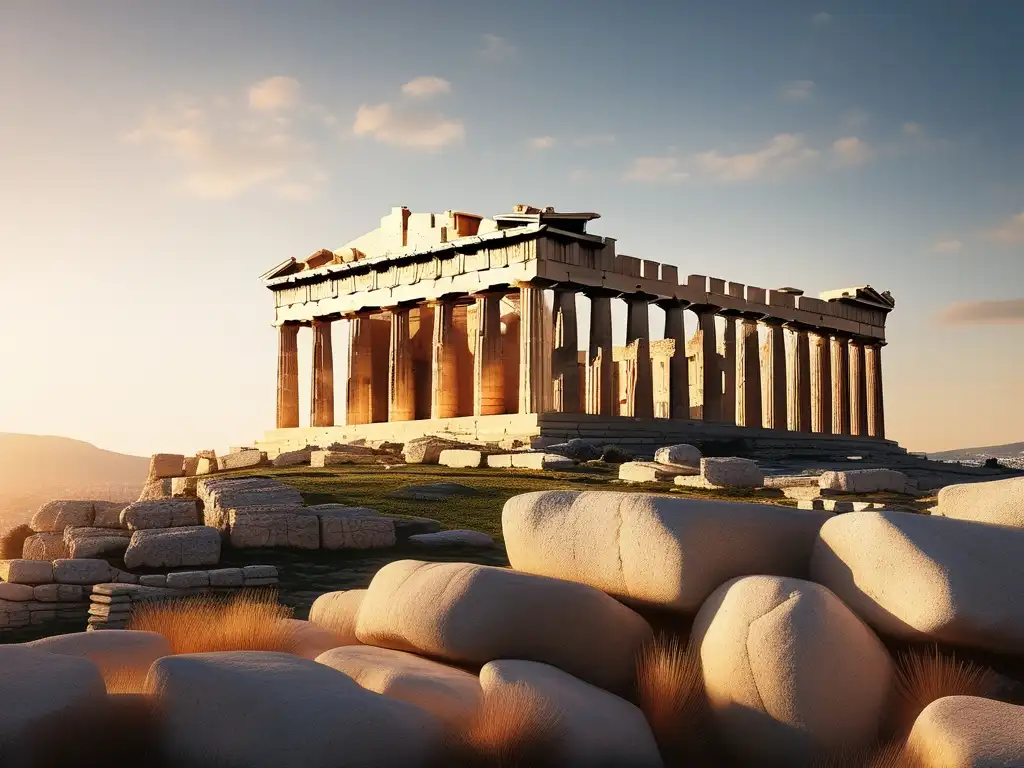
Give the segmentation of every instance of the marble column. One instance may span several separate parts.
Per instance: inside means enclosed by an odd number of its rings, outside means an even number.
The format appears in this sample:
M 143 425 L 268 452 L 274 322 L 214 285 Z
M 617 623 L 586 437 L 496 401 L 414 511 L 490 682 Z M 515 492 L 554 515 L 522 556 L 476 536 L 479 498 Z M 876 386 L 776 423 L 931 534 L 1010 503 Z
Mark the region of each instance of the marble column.
M 733 315 L 725 316 L 724 334 L 721 343 L 721 356 L 723 367 L 723 382 L 724 392 L 722 398 L 722 421 L 728 423 L 736 423 L 737 409 L 737 348 L 736 344 L 737 328 L 737 318 Z
M 828 335 L 821 331 L 811 334 L 811 419 L 812 431 L 816 433 L 831 434 L 833 426 L 831 343 Z
M 314 318 L 312 322 L 313 340 L 310 412 L 310 426 L 334 426 L 334 379 L 331 322 Z
M 625 409 L 622 415 L 640 418 L 654 418 L 653 391 L 653 375 L 650 354 L 649 309 L 649 301 L 645 296 L 624 296 L 627 306 L 626 348 L 627 356 L 627 379 Z
M 717 330 L 715 322 L 717 308 L 708 306 L 691 307 L 697 316 L 697 343 L 695 360 L 696 394 L 697 405 L 690 410 L 693 418 L 709 421 L 720 421 L 722 417 L 722 373 L 718 360 Z
M 850 341 L 850 355 L 849 359 L 850 379 L 850 391 L 851 433 L 858 436 L 868 436 L 867 385 L 864 346 L 862 341 L 855 339 Z
M 447 298 L 430 302 L 434 312 L 433 327 L 431 419 L 451 418 L 457 416 L 459 399 L 458 386 L 457 361 L 453 330 L 455 302 Z
M 885 438 L 883 389 L 881 355 L 882 343 L 873 343 L 865 346 L 866 393 L 867 415 L 867 429 L 870 436 L 881 439 Z
M 611 300 L 609 296 L 596 293 L 587 293 L 590 300 L 590 322 L 588 356 L 586 376 L 586 413 L 605 416 L 615 415 L 616 396 L 613 390 L 613 346 Z
M 299 427 L 299 400 L 297 335 L 300 326 L 296 324 L 286 324 L 278 327 L 278 369 L 276 425 L 277 429 L 294 428 Z
M 479 416 L 505 413 L 504 371 L 502 356 L 501 303 L 504 294 L 499 292 L 488 292 L 476 295 L 477 327 L 474 349 L 474 415 Z
M 410 337 L 410 308 L 398 306 L 391 309 L 390 318 L 389 368 L 388 391 L 388 421 L 407 421 L 415 418 L 415 384 L 413 368 L 413 358 Z
M 830 339 L 832 372 L 832 433 L 838 435 L 851 435 L 850 387 L 850 360 L 848 338 L 841 334 L 833 334 Z
M 346 423 L 352 425 L 372 423 L 373 419 L 373 348 L 371 330 L 371 321 L 369 315 L 355 314 L 348 319 L 350 336 L 346 416 Z
M 787 386 L 787 426 L 790 431 L 811 432 L 811 402 L 809 341 L 807 330 L 797 326 L 791 326 L 793 342 L 788 357 Z
M 576 290 L 556 288 L 554 292 L 553 315 L 554 340 L 552 354 L 553 410 L 557 412 L 580 412 L 579 354 L 578 347 L 578 333 L 576 309 Z
M 736 345 L 736 374 L 737 380 L 736 423 L 741 426 L 761 428 L 762 421 L 761 369 L 759 355 L 758 325 L 756 319 L 745 317 L 740 320 L 738 338 Z
M 763 321 L 768 331 L 761 353 L 763 400 L 763 427 L 770 429 L 783 430 L 787 428 L 786 356 L 783 322 L 770 317 Z
M 686 419 L 690 418 L 689 405 L 689 366 L 686 353 L 686 337 L 684 320 L 685 304 L 680 301 L 662 304 L 665 314 L 665 323 L 664 338 L 673 340 L 675 344 L 673 355 L 669 362 L 669 417 L 676 419 Z
M 547 412 L 550 401 L 550 355 L 546 353 L 545 335 L 544 290 L 542 286 L 524 283 L 518 284 L 520 295 L 520 400 L 519 413 L 524 414 Z

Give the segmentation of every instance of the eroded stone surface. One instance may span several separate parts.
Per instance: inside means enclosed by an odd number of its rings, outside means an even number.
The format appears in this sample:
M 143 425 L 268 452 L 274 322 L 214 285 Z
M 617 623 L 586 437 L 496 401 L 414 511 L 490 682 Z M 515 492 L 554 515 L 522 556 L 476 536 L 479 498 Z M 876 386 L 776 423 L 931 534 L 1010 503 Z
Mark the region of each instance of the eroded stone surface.
M 28 537 L 24 540 L 22 555 L 25 560 L 42 560 L 49 561 L 70 556 L 63 532 L 42 532 Z
M 0 579 L 6 582 L 24 584 L 42 584 L 54 582 L 52 562 L 48 561 L 19 559 L 11 560 L 0 560 Z
M 469 449 L 446 449 L 440 452 L 438 463 L 443 466 L 454 468 L 475 468 L 480 467 L 483 462 L 484 454 L 482 451 Z
M 183 466 L 185 457 L 179 454 L 156 454 L 151 457 L 149 472 L 149 476 L 150 480 L 179 477 L 184 474 Z
M 172 498 L 159 500 L 136 502 L 126 507 L 122 513 L 122 520 L 127 528 L 132 531 L 148 529 L 193 526 L 199 525 L 198 509 L 195 500 L 187 498 Z
M 854 493 L 864 493 L 884 491 L 902 493 L 908 490 L 908 479 L 906 475 L 898 471 L 886 469 L 861 469 L 863 470 L 831 471 L 823 473 L 819 479 L 819 488 Z
M 193 526 L 180 528 L 139 530 L 134 532 L 124 558 L 125 564 L 127 568 L 148 567 L 173 567 L 215 565 L 219 561 L 221 542 L 220 534 L 217 529 L 204 526 Z
M 261 466 L 267 463 L 267 458 L 265 453 L 257 450 L 244 450 L 237 452 L 228 454 L 217 458 L 217 468 L 222 471 L 227 470 L 248 468 Z
M 395 526 L 391 519 L 377 516 L 369 517 L 360 515 L 354 516 L 335 516 L 325 515 L 320 518 L 321 546 L 325 549 L 362 549 L 390 547 L 396 543 Z
M 434 533 L 413 535 L 408 538 L 409 542 L 420 546 L 431 547 L 463 546 L 484 547 L 493 547 L 495 543 L 492 537 L 483 532 L 471 530 L 447 530 Z
M 681 475 L 688 476 L 695 474 L 696 470 L 686 467 L 670 465 L 657 462 L 632 461 L 619 464 L 618 479 L 628 482 L 672 482 L 674 478 Z
M 665 464 L 678 465 L 695 469 L 699 469 L 702 456 L 701 451 L 694 446 L 687 444 L 678 444 L 676 445 L 660 448 L 656 451 L 654 459 L 657 463 Z
M 67 526 L 92 526 L 95 517 L 94 502 L 90 500 L 53 500 L 45 504 L 36 512 L 31 521 L 30 525 L 33 530 L 39 532 L 62 532 Z
M 318 518 L 312 515 L 283 512 L 256 512 L 233 509 L 229 512 L 231 545 L 236 548 L 281 547 L 304 549 L 318 549 L 320 545 L 320 535 Z

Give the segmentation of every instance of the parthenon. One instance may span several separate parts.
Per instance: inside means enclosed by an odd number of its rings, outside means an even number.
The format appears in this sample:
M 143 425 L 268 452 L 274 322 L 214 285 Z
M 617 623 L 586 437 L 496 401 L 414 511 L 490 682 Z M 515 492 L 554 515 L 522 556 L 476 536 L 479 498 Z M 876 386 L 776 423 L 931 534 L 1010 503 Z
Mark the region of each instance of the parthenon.
M 289 259 L 261 276 L 274 297 L 278 347 L 277 422 L 267 441 L 305 442 L 447 434 L 481 440 L 598 435 L 610 438 L 712 431 L 720 435 L 885 441 L 885 423 L 881 354 L 892 296 L 867 286 L 827 291 L 814 298 L 794 288 L 761 288 L 695 273 L 680 279 L 678 266 L 618 254 L 615 239 L 588 233 L 587 226 L 599 215 L 517 205 L 511 213 L 488 218 L 455 210 L 433 215 L 395 207 L 374 230 L 335 250 L 320 250 L 303 260 Z M 309 426 L 300 428 L 298 334 L 301 326 L 313 329 Z M 335 324 L 342 326 L 345 370 L 343 416 L 335 410 Z M 624 344 L 614 345 L 616 321 L 625 316 Z M 664 320 L 662 338 L 652 338 L 651 318 Z

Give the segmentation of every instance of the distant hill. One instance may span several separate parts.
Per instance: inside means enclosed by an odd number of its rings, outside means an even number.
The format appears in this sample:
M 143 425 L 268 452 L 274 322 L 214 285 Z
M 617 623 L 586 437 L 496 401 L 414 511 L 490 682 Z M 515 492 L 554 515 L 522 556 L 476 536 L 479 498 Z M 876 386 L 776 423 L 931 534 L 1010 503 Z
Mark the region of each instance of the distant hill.
M 105 450 L 85 442 L 63 437 L 8 433 L 0 433 L 0 528 L 25 520 L 44 502 L 54 498 L 95 498 L 132 501 L 140 493 L 148 471 L 149 459 Z
M 929 458 L 941 461 L 953 461 L 971 464 L 980 464 L 989 458 L 996 458 L 1005 466 L 1024 470 L 1024 441 L 1003 445 L 967 448 L 928 454 Z

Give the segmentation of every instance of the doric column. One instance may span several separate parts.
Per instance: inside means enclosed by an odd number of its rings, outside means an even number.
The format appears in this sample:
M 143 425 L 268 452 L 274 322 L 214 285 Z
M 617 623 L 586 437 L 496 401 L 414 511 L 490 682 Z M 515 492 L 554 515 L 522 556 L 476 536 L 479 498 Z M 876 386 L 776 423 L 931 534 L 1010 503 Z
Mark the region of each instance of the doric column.
M 883 388 L 881 356 L 882 343 L 875 342 L 865 346 L 867 425 L 868 434 L 879 439 L 885 438 Z
M 669 360 L 669 418 L 684 419 L 690 418 L 689 405 L 689 367 L 686 351 L 686 338 L 684 318 L 686 304 L 679 301 L 661 303 L 665 313 L 665 323 L 664 338 L 673 340 L 675 344 L 673 356 Z
M 586 377 L 586 413 L 607 416 L 615 415 L 614 406 L 616 399 L 613 389 L 613 345 L 611 303 L 611 298 L 607 295 L 588 291 L 590 302 L 590 322 L 588 355 Z
M 828 335 L 822 331 L 811 334 L 811 402 L 812 408 L 811 417 L 812 431 L 825 434 L 832 434 L 833 425 L 831 344 Z
M 868 436 L 867 403 L 867 385 L 864 346 L 862 341 L 853 338 L 850 342 L 850 356 L 849 360 L 850 376 L 850 389 L 851 433 L 858 436 Z
M 786 356 L 784 331 L 782 321 L 774 318 L 765 318 L 763 322 L 767 328 L 767 337 L 761 353 L 763 397 L 763 427 L 770 429 L 783 430 L 787 428 Z
M 388 387 L 388 421 L 403 421 L 415 419 L 415 387 L 412 350 L 410 340 L 410 307 L 397 306 L 391 309 L 390 316 L 389 372 Z
M 346 423 L 350 425 L 371 423 L 373 419 L 373 349 L 370 316 L 363 314 L 355 314 L 349 318 L 350 337 L 346 415 Z
M 724 333 L 720 346 L 723 369 L 723 380 L 724 392 L 722 398 L 722 421 L 729 423 L 736 423 L 737 393 L 737 349 L 736 345 L 737 319 L 735 315 L 728 315 L 724 317 L 725 322 Z
M 736 423 L 741 426 L 761 428 L 762 424 L 761 368 L 759 356 L 759 342 L 756 318 L 742 317 L 739 326 L 739 337 L 736 344 L 736 366 L 737 386 Z
M 702 305 L 691 307 L 697 316 L 697 341 L 695 361 L 696 393 L 697 404 L 691 411 L 691 417 L 708 421 L 720 421 L 722 417 L 722 372 L 718 362 L 717 335 L 715 320 L 717 311 L 716 307 Z
M 576 290 L 557 288 L 554 291 L 553 316 L 554 340 L 552 354 L 553 410 L 557 412 L 580 412 L 579 396 L 580 390 L 577 317 L 576 312 Z
M 458 384 L 456 351 L 453 338 L 454 302 L 448 299 L 430 301 L 434 311 L 433 330 L 431 419 L 454 418 L 458 410 Z
M 641 418 L 654 418 L 653 395 L 653 376 L 650 356 L 649 309 L 649 298 L 641 295 L 629 295 L 624 297 L 627 307 L 626 345 L 627 349 L 627 376 L 625 412 L 621 415 Z
M 520 293 L 520 414 L 543 413 L 547 410 L 550 398 L 546 393 L 551 392 L 550 379 L 550 355 L 546 354 L 546 348 L 544 336 L 544 287 L 521 282 L 518 286 Z
M 298 324 L 286 324 L 278 327 L 278 370 L 276 427 L 279 429 L 299 427 L 299 407 L 297 347 Z
M 830 340 L 832 371 L 832 433 L 838 435 L 851 435 L 850 384 L 850 360 L 848 339 L 845 335 L 833 333 Z
M 332 325 L 330 321 L 316 319 L 312 320 L 313 341 L 310 410 L 310 426 L 334 426 L 334 385 L 332 339 Z
M 476 295 L 477 327 L 474 349 L 474 415 L 479 416 L 505 413 L 504 373 L 502 356 L 501 303 L 504 294 L 499 292 L 487 292 Z
M 790 326 L 792 330 L 793 342 L 788 359 L 787 384 L 787 426 L 790 431 L 811 432 L 811 402 L 809 341 L 807 330 L 798 326 Z

